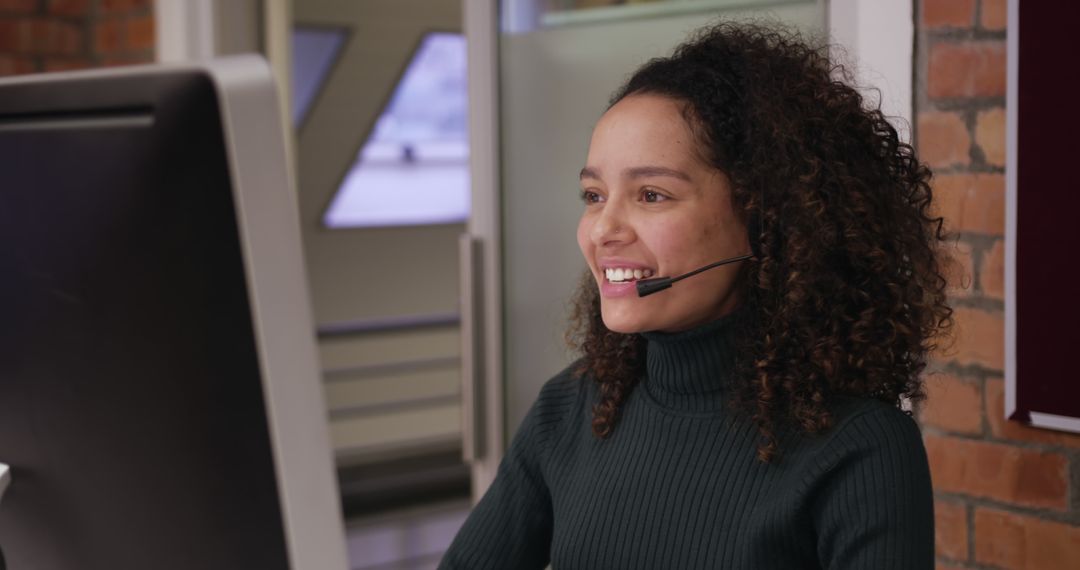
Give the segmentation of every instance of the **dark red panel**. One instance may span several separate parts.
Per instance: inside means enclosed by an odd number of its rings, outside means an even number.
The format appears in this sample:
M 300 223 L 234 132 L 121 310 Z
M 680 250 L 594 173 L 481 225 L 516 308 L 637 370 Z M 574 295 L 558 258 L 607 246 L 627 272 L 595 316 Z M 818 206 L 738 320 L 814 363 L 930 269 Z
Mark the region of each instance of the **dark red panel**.
M 1080 5 L 1073 2 L 1058 3 L 1020 2 L 1017 164 L 1017 340 L 1016 419 L 1026 420 L 1030 411 L 1080 418 L 1080 383 L 1073 358 L 1079 348 L 1080 302 L 1075 293 L 1079 285 L 1076 249 L 1080 227 L 1080 104 L 1080 69 L 1075 61 L 1080 52 L 1076 22 L 1080 20 Z

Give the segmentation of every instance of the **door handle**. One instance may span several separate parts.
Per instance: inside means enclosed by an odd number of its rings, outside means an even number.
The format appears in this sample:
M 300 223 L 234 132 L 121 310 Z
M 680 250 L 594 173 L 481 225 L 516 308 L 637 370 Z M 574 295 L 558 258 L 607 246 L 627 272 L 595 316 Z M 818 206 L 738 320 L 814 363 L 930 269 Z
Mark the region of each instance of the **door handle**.
M 10 466 L 0 462 L 0 503 L 2 500 L 3 496 L 10 484 L 12 479 Z
M 460 335 L 461 351 L 461 387 L 462 433 L 463 437 L 462 454 L 463 461 L 470 464 L 484 456 L 483 385 L 484 372 L 483 293 L 482 241 L 464 232 L 459 238 L 459 248 L 461 331 Z

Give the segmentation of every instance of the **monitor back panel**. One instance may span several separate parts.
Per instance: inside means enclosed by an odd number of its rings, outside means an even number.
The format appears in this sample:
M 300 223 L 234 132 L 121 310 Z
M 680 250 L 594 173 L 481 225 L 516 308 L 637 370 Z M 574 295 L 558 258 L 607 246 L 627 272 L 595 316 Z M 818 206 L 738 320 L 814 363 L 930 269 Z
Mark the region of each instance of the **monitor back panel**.
M 0 545 L 10 567 L 44 570 L 287 568 L 286 548 L 218 101 L 211 80 L 196 70 L 141 76 L 0 87 L 0 389 L 0 461 L 12 467 L 13 482 L 0 504 Z

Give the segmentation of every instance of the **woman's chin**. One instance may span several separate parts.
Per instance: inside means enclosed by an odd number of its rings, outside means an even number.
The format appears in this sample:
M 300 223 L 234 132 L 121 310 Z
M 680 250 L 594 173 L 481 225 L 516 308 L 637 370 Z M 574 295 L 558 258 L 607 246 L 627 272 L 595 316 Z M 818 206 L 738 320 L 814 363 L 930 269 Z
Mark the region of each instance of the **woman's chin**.
M 607 311 L 602 311 L 602 317 L 605 327 L 609 330 L 618 333 L 625 334 L 642 333 L 653 329 L 648 321 L 640 315 L 632 315 L 621 312 L 609 315 Z

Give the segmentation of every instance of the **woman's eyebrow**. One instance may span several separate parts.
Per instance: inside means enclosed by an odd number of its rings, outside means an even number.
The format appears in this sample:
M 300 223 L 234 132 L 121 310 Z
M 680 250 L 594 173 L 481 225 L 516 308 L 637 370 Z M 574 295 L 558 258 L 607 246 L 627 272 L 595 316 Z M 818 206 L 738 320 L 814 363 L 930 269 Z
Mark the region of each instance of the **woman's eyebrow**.
M 684 172 L 665 167 L 657 166 L 641 166 L 628 168 L 623 171 L 624 176 L 631 178 L 664 177 L 671 177 L 687 181 L 691 181 L 691 177 Z M 590 178 L 600 180 L 602 179 L 598 171 L 591 167 L 584 167 L 579 174 L 579 179 Z
M 665 167 L 657 166 L 642 166 L 638 167 L 634 167 L 624 170 L 624 175 L 630 178 L 663 177 L 670 177 L 680 179 L 688 182 L 692 180 L 689 175 L 684 172 Z

